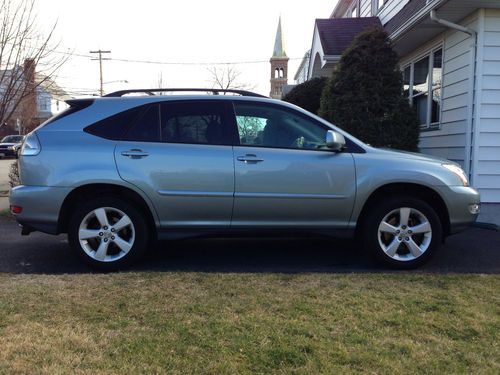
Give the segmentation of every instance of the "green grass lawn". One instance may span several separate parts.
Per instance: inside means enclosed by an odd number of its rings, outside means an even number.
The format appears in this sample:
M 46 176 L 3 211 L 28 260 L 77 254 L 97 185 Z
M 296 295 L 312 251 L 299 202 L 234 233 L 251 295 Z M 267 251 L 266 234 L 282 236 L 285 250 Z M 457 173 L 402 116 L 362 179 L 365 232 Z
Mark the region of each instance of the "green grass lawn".
M 91 274 L 54 276 L 0 274 L 0 373 L 83 373 L 256 374 L 325 374 L 356 373 L 385 374 L 433 373 L 500 374 L 499 330 L 500 326 L 500 276 L 492 275 L 367 274 L 292 274 L 150 273 Z
M 9 209 L 2 209 L 4 210 L 0 210 L 0 217 L 9 218 L 13 217 L 12 216 Z

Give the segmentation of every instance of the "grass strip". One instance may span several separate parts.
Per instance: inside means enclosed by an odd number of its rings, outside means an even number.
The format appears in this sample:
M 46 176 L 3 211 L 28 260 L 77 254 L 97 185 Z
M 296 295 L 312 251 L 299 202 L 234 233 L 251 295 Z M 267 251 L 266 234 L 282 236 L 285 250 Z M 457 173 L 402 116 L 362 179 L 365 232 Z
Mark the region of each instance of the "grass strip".
M 132 272 L 113 274 L 48 275 L 20 275 L 0 274 L 0 373 L 84 373 L 253 374 L 386 373 L 397 374 L 457 373 L 500 374 L 499 324 L 500 308 L 500 277 L 496 275 L 437 275 L 402 273 L 390 274 L 322 274 L 140 273 Z

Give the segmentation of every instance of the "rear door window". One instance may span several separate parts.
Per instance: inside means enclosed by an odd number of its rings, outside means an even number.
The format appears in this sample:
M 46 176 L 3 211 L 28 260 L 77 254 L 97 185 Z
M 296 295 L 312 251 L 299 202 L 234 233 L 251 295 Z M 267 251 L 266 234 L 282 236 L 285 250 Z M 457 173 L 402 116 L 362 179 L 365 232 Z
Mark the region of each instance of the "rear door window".
M 160 104 L 153 104 L 144 108 L 141 114 L 137 116 L 127 132 L 122 140 L 148 142 L 161 142 L 160 123 Z
M 174 102 L 164 102 L 161 106 L 161 134 L 163 142 L 170 143 L 207 144 L 218 145 L 230 144 L 230 128 L 228 118 L 228 103 L 221 101 L 200 100 L 194 101 Z

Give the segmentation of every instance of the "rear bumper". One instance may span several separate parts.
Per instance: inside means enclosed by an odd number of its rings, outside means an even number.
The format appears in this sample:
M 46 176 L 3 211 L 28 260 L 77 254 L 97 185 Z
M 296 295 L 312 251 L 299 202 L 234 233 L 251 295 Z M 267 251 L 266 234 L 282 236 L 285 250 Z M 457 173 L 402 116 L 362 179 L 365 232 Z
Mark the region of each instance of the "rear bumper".
M 32 231 L 39 231 L 51 234 L 59 234 L 59 213 L 65 198 L 70 191 L 70 188 L 58 187 L 34 186 L 28 186 L 22 185 L 11 189 L 10 196 L 10 205 L 18 206 L 22 207 L 22 212 L 15 215 L 16 220 L 24 227 L 28 228 Z

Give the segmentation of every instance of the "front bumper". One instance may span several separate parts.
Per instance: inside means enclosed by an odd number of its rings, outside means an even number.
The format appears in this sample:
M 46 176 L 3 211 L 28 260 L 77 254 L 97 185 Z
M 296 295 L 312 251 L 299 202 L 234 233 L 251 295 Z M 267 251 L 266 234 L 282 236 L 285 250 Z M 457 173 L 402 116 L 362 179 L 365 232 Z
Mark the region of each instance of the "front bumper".
M 17 150 L 4 149 L 0 149 L 0 157 L 7 156 L 16 156 L 17 154 Z
M 51 234 L 59 234 L 59 227 L 58 223 L 60 210 L 65 199 L 71 189 L 63 187 L 29 186 L 21 185 L 11 189 L 10 195 L 10 205 L 22 207 L 22 213 L 14 215 L 16 219 L 23 227 L 27 227 L 31 231 L 35 230 Z
M 471 187 L 457 186 L 441 186 L 439 189 L 442 197 L 443 197 L 447 206 L 450 222 L 450 235 L 461 231 L 471 226 L 476 220 L 479 214 L 480 202 L 480 195 L 477 190 Z

